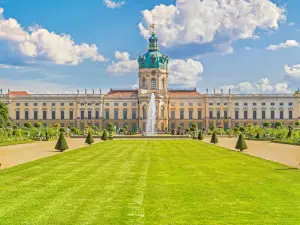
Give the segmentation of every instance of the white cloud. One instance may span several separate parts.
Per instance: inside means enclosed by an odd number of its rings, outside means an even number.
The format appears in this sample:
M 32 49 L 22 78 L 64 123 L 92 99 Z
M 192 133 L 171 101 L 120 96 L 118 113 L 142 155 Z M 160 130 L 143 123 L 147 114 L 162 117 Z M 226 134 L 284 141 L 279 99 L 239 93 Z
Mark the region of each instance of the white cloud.
M 287 75 L 293 78 L 298 78 L 299 80 L 300 76 L 300 64 L 298 64 L 296 65 L 291 66 L 285 65 L 284 64 L 284 69 Z
M 169 65 L 169 81 L 168 79 L 169 84 L 174 84 L 186 86 L 191 87 L 196 87 L 197 83 L 197 80 L 202 79 L 201 75 L 203 72 L 203 67 L 201 63 L 202 62 L 191 60 L 193 59 L 189 59 L 185 60 L 170 60 Z
M 122 52 L 116 51 L 115 53 L 115 57 L 117 60 L 124 61 L 129 60 L 129 53 L 127 52 Z
M 242 39 L 257 38 L 255 32 L 258 28 L 265 30 L 278 28 L 278 23 L 285 20 L 284 9 L 277 6 L 269 0 L 250 0 L 230 1 L 210 0 L 206 1 L 194 0 L 177 0 L 176 5 L 171 5 L 167 6 L 162 4 L 156 6 L 151 10 L 142 10 L 143 20 L 139 25 L 141 35 L 148 39 L 150 35 L 150 30 L 149 25 L 153 23 L 157 25 L 156 32 L 160 38 L 162 45 L 167 47 L 176 44 L 188 44 L 195 43 L 200 44 L 212 42 L 218 37 L 222 37 L 222 39 L 233 40 Z
M 72 86 L 57 84 L 57 83 L 41 81 L 27 80 L 10 80 L 6 79 L 2 80 L 0 79 L 1 86 L 4 90 L 8 90 L 9 89 L 12 91 L 26 91 L 33 94 L 36 93 L 50 94 L 57 93 L 76 93 L 76 88 Z
M 269 79 L 268 78 L 264 78 L 254 83 L 248 82 L 242 82 L 235 85 L 222 85 L 219 89 L 223 89 L 224 93 L 228 93 L 230 88 L 231 92 L 231 93 L 252 94 L 278 94 L 293 93 L 288 84 L 288 83 L 284 82 L 280 82 L 273 85 L 271 83 Z
M 289 26 L 294 26 L 295 24 L 295 22 L 290 22 L 286 24 Z
M 137 75 L 138 68 L 138 64 L 137 60 L 130 60 L 129 57 L 130 57 L 128 52 L 122 52 L 116 51 L 115 53 L 115 57 L 117 61 L 112 61 L 112 63 L 108 66 L 107 71 L 112 74 L 117 75 L 124 75 L 124 74 L 136 72 Z
M 96 45 L 91 45 L 84 43 L 80 44 L 76 44 L 70 35 L 64 34 L 59 35 L 42 28 L 38 27 L 32 27 L 27 30 L 29 31 L 24 30 L 18 22 L 17 20 L 10 18 L 6 20 L 3 16 L 3 8 L 1 8 L 0 13 L 0 39 L 8 40 L 10 42 L 15 45 L 19 52 L 24 56 L 37 59 L 49 60 L 57 64 L 64 64 L 77 65 L 87 59 L 94 61 L 106 61 L 105 57 L 99 53 Z
M 119 8 L 125 4 L 125 2 L 123 1 L 117 2 L 110 0 L 104 0 L 104 2 L 108 9 L 109 8 L 113 8 L 111 9 L 118 8 Z
M 0 64 L 0 69 L 20 69 L 20 67 L 18 66 L 4 64 Z
M 278 45 L 271 45 L 266 48 L 267 50 L 271 50 L 273 51 L 284 48 L 299 47 L 300 47 L 300 43 L 295 40 L 287 40 L 286 42 L 282 43 L 281 43 Z

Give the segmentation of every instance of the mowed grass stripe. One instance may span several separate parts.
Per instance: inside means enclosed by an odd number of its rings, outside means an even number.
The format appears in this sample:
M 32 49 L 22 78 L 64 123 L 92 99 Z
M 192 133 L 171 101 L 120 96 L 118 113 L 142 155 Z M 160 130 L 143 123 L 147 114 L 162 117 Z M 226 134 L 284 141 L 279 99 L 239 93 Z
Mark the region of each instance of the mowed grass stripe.
M 299 170 L 289 170 L 288 167 L 197 141 L 185 140 L 167 140 L 135 141 L 126 140 L 122 141 L 110 141 L 36 161 L 5 170 L 0 172 L 0 224 L 134 224 L 273 224 L 300 224 L 299 207 L 300 191 Z

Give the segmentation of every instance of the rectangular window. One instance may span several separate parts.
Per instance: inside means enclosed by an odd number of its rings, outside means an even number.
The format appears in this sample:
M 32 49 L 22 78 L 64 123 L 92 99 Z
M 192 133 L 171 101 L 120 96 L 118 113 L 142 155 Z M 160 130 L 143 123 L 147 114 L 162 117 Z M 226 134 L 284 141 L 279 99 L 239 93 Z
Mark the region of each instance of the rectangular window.
M 127 110 L 123 110 L 123 119 L 128 119 L 128 115 Z
M 284 111 L 282 111 L 284 110 L 280 111 L 280 119 L 284 119 Z
M 220 106 L 222 104 L 218 102 L 217 105 L 218 106 Z
M 291 102 L 289 102 L 289 106 L 292 106 L 294 104 Z
M 184 110 L 180 110 L 180 119 L 184 119 Z
M 92 103 L 88 103 L 88 106 L 92 106 Z
M 136 103 L 132 103 L 132 106 L 136 106 Z
M 184 130 L 184 123 L 180 123 L 180 125 Z
M 43 103 L 43 106 L 47 106 L 47 104 L 45 103 Z
M 266 113 L 263 109 L 262 114 L 262 119 L 266 119 Z
M 281 102 L 280 105 L 281 106 L 283 106 L 285 104 Z
M 256 120 L 257 118 L 257 111 L 255 109 L 253 112 L 253 119 Z
M 257 104 L 258 103 L 253 103 L 253 106 L 256 106 Z
M 235 106 L 239 106 L 239 103 L 235 103 Z
M 34 106 L 38 106 L 38 103 L 34 103 Z
M 118 109 L 115 109 L 114 112 L 114 120 L 118 120 L 119 116 L 118 117 L 119 113 Z
M 65 118 L 65 112 L 63 111 L 61 111 L 61 120 L 64 120 Z
M 193 119 L 193 110 L 189 110 L 189 119 Z
M 228 111 L 226 109 L 224 112 L 224 119 L 228 119 Z
M 105 119 L 107 119 L 107 121 L 110 117 L 109 113 L 110 115 L 109 110 L 106 110 L 105 113 Z
M 244 119 L 248 119 L 248 111 L 246 109 L 244 112 Z
M 20 120 L 20 111 L 16 111 L 16 120 Z
M 227 106 L 228 104 L 229 103 L 224 103 L 224 106 Z
M 172 130 L 175 129 L 175 123 L 171 123 L 171 128 Z
M 34 111 L 34 120 L 38 120 L 38 111 Z
M 262 103 L 262 106 L 265 106 L 266 104 L 267 103 Z
M 289 119 L 293 119 L 293 111 L 291 110 L 289 110 Z
M 198 112 L 198 119 L 202 119 L 202 111 L 200 109 Z
M 137 129 L 136 123 L 132 123 L 132 131 L 136 131 Z
M 210 106 L 213 106 L 213 103 L 209 103 Z
M 55 120 L 56 118 L 56 111 L 52 111 L 52 120 Z
M 239 119 L 239 111 L 235 111 L 235 119 Z
M 105 103 L 105 106 L 109 106 L 110 104 L 109 103 Z
M 118 106 L 118 103 L 114 103 L 114 106 Z
M 184 103 L 180 103 L 180 106 L 184 106 Z
M 20 103 L 16 103 L 16 106 L 20 106 Z
M 43 111 L 43 120 L 47 120 L 47 111 Z
M 244 103 L 244 106 L 248 106 L 248 103 Z
M 175 119 L 175 111 L 171 111 L 171 119 Z
M 73 106 L 73 103 L 69 103 L 69 106 Z
M 127 103 L 123 103 L 123 106 L 126 107 L 127 107 Z
M 28 106 L 28 103 L 25 103 L 25 106 Z
M 213 111 L 209 111 L 209 119 L 213 119 Z
M 72 120 L 74 119 L 74 112 L 73 111 L 69 111 L 69 119 Z
M 92 111 L 88 111 L 88 119 L 91 120 L 92 118 Z
M 189 103 L 189 106 L 193 106 L 193 103 Z
M 132 119 L 136 119 L 137 118 L 136 114 L 136 110 L 134 110 L 136 109 L 132 110 Z
M 97 109 L 95 112 L 95 119 L 97 119 L 98 121 L 99 117 L 99 111 Z
M 55 106 L 57 104 L 53 103 L 52 102 L 52 106 Z
M 84 119 L 84 111 L 80 111 L 80 118 L 83 119 Z
M 217 111 L 217 119 L 221 119 L 221 115 L 220 111 Z
M 273 110 L 271 110 L 271 119 L 275 119 L 275 111 Z
M 274 106 L 275 106 L 275 103 L 273 102 L 269 105 Z
M 59 104 L 62 106 L 64 106 L 64 103 Z

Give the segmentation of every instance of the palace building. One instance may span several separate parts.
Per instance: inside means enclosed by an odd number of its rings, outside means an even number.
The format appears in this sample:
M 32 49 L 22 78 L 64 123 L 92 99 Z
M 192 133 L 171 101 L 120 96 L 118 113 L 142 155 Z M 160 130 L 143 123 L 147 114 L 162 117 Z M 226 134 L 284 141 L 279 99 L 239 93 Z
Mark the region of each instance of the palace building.
M 26 122 L 41 122 L 44 126 L 59 123 L 64 127 L 69 126 L 83 129 L 87 126 L 97 126 L 103 129 L 110 123 L 119 128 L 127 125 L 129 130 L 146 129 L 147 109 L 151 94 L 155 92 L 157 121 L 156 128 L 160 130 L 172 129 L 180 126 L 187 129 L 192 123 L 196 123 L 200 129 L 212 126 L 216 127 L 221 126 L 225 129 L 232 128 L 250 123 L 260 125 L 267 120 L 273 124 L 280 120 L 286 125 L 296 122 L 300 117 L 300 94 L 226 94 L 222 93 L 214 94 L 201 94 L 195 89 L 174 90 L 168 89 L 168 57 L 162 54 L 159 50 L 157 37 L 153 31 L 149 41 L 149 47 L 148 52 L 138 58 L 139 70 L 139 90 L 112 89 L 106 94 L 85 93 L 69 94 L 31 94 L 24 91 L 10 91 L 6 94 L 0 94 L 0 101 L 7 103 L 9 110 L 9 117 L 13 124 L 21 126 Z

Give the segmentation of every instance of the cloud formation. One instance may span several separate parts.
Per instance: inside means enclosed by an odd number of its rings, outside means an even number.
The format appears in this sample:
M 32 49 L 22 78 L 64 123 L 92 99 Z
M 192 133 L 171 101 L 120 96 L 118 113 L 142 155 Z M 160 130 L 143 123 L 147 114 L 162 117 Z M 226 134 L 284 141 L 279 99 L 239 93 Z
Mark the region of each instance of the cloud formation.
M 162 4 L 156 6 L 151 10 L 146 10 L 142 11 L 143 21 L 139 25 L 141 35 L 145 38 L 149 38 L 151 33 L 149 25 L 153 23 L 157 25 L 156 32 L 160 38 L 163 46 L 167 47 L 178 44 L 200 44 L 212 42 L 221 36 L 222 40 L 231 41 L 242 39 L 257 38 L 256 31 L 258 29 L 266 30 L 271 29 L 277 29 L 280 21 L 285 21 L 284 9 L 279 7 L 269 0 L 242 0 L 238 1 L 202 0 L 177 0 L 175 5 L 171 5 L 167 6 Z
M 125 2 L 123 1 L 118 2 L 110 0 L 104 0 L 104 2 L 107 8 L 113 8 L 111 9 L 118 8 L 119 8 L 125 4 Z
M 281 43 L 278 45 L 270 45 L 265 49 L 270 50 L 274 51 L 277 50 L 284 48 L 299 47 L 300 47 L 300 43 L 295 40 L 287 40 L 286 42 L 282 43 Z
M 108 66 L 107 71 L 112 74 L 115 75 L 124 75 L 124 74 L 136 72 L 137 75 L 138 68 L 138 64 L 137 60 L 130 60 L 129 58 L 130 56 L 128 52 L 122 52 L 116 51 L 115 54 L 116 61 L 112 61 L 112 63 Z
M 263 78 L 258 81 L 254 83 L 248 82 L 241 82 L 237 84 L 233 85 L 224 85 L 220 86 L 220 90 L 223 89 L 224 93 L 228 93 L 230 88 L 231 92 L 231 93 L 250 94 L 286 94 L 293 93 L 287 82 L 280 82 L 275 84 L 271 84 L 270 80 L 267 78 Z
M 300 64 L 298 64 L 291 66 L 285 65 L 284 67 L 285 73 L 286 71 L 287 76 L 298 79 L 300 78 Z
M 91 45 L 84 43 L 80 44 L 76 44 L 70 35 L 64 34 L 59 35 L 49 31 L 43 28 L 37 27 L 31 27 L 27 30 L 21 27 L 17 20 L 12 18 L 6 19 L 3 16 L 4 9 L 0 7 L 0 39 L 9 41 L 15 48 L 17 52 L 25 58 L 37 60 L 39 59 L 53 62 L 56 64 L 62 64 L 77 65 L 83 62 L 83 60 L 88 59 L 101 62 L 106 60 L 104 56 L 99 53 L 97 46 L 93 44 Z

